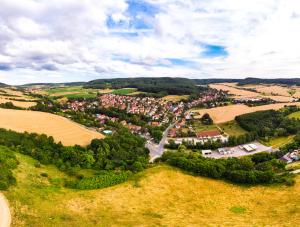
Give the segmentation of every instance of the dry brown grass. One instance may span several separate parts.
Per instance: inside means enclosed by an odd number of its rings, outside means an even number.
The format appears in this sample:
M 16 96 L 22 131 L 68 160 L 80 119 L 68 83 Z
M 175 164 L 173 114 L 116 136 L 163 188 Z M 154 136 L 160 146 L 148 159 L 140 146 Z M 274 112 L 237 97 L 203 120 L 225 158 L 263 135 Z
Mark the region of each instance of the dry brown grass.
M 20 110 L 0 109 L 0 127 L 20 132 L 28 131 L 29 132 L 33 132 L 41 134 L 43 133 L 54 138 L 57 142 L 61 141 L 65 145 L 85 145 L 89 144 L 92 139 L 97 138 L 104 138 L 101 134 L 94 131 L 89 130 L 82 126 L 69 120 L 66 118 L 52 114 L 41 112 Z
M 239 86 L 235 83 L 221 83 L 219 84 L 211 84 L 210 87 L 213 88 L 220 90 L 228 91 L 229 94 L 233 95 L 233 98 L 249 98 L 262 97 L 269 98 L 275 101 L 280 102 L 291 102 L 294 100 L 288 92 L 290 88 L 278 85 L 251 85 Z M 299 89 L 294 96 L 295 97 L 299 96 L 300 98 L 300 87 Z M 245 90 L 244 91 L 245 88 L 250 89 L 248 88 L 254 89 L 257 91 L 256 92 Z
M 20 226 L 122 226 L 247 226 L 298 226 L 300 218 L 300 177 L 296 178 L 297 183 L 294 187 L 279 186 L 265 187 L 261 186 L 251 187 L 243 187 L 215 180 L 187 175 L 181 171 L 167 166 L 160 166 L 146 170 L 139 182 L 129 182 L 102 190 L 80 191 L 62 189 L 55 191 L 46 188 L 43 182 L 39 183 L 39 187 L 35 187 L 29 182 L 24 186 L 6 193 L 13 207 L 13 217 L 14 223 L 21 223 Z M 25 180 L 32 179 L 37 169 L 33 167 L 30 172 L 27 171 Z M 48 174 L 53 177 L 53 171 L 48 170 Z M 33 187 L 34 193 L 28 191 Z M 24 184 L 20 180 L 20 185 Z
M 221 84 L 213 84 L 209 85 L 210 87 L 215 89 L 220 90 L 228 91 L 229 94 L 242 97 L 256 97 L 259 95 L 255 92 L 249 91 L 240 89 L 235 86 L 238 86 L 234 83 L 223 83 Z
M 249 107 L 245 105 L 242 104 L 219 107 L 209 109 L 205 109 L 193 110 L 193 112 L 197 112 L 201 115 L 196 116 L 201 118 L 203 114 L 207 113 L 211 116 L 215 123 L 222 123 L 233 120 L 237 116 L 248 113 L 265 110 L 269 110 L 272 109 L 277 110 L 282 108 L 286 105 L 296 105 L 300 106 L 300 102 L 296 102 L 292 103 L 281 103 L 265 105 L 253 107 Z
M 18 107 L 24 108 L 28 108 L 36 105 L 36 102 L 32 102 L 20 101 L 11 100 L 7 98 L 1 97 L 0 95 L 0 103 L 5 103 L 9 102 L 14 103 L 12 104 Z

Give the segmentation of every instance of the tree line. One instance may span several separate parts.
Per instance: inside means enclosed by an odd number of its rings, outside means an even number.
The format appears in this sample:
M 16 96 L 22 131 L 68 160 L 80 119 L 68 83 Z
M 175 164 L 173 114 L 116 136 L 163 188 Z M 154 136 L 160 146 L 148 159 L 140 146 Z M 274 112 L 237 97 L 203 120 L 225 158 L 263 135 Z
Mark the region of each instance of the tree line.
M 236 117 L 235 119 L 240 126 L 249 132 L 256 133 L 259 137 L 264 138 L 284 136 L 292 135 L 297 133 L 300 129 L 300 120 L 288 117 L 289 114 L 294 112 L 299 111 L 299 107 L 291 106 L 278 111 L 272 110 L 261 111 L 242 115 Z
M 38 160 L 43 164 L 54 164 L 61 170 L 74 175 L 82 168 L 90 168 L 98 170 L 126 170 L 135 171 L 143 169 L 147 165 L 149 157 L 149 152 L 147 148 L 145 148 L 145 139 L 138 136 L 134 135 L 128 130 L 124 128 L 120 128 L 112 135 L 100 140 L 96 139 L 92 141 L 90 145 L 86 147 L 77 146 L 71 146 L 67 147 L 55 142 L 53 138 L 45 135 L 41 135 L 34 133 L 20 133 L 4 129 L 0 129 L 0 145 L 10 147 L 15 149 L 21 153 L 28 155 Z
M 160 160 L 174 166 L 199 176 L 209 177 L 215 179 L 221 179 L 236 183 L 253 185 L 258 184 L 286 183 L 288 185 L 293 185 L 294 183 L 293 175 L 285 171 L 285 163 L 277 159 L 275 155 L 266 153 L 260 153 L 240 158 L 215 159 L 211 158 L 204 158 L 198 153 L 176 152 L 170 151 L 164 153 Z
M 118 89 L 123 88 L 136 88 L 140 91 L 151 93 L 160 93 L 164 90 L 165 94 L 173 95 L 177 95 L 196 94 L 202 91 L 207 90 L 207 88 L 201 87 L 196 86 L 196 83 L 192 80 L 184 78 L 177 78 L 162 77 L 158 78 L 127 78 L 105 79 L 100 79 L 91 81 L 86 83 L 84 87 L 89 88 L 105 89 L 106 88 Z

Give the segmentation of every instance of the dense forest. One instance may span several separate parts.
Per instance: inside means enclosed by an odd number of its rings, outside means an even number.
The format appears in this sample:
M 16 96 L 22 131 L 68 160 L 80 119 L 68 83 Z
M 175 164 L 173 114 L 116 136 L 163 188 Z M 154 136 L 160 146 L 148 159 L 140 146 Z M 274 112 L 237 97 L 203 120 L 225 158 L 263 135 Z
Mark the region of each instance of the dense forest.
M 235 118 L 239 125 L 247 131 L 256 133 L 260 137 L 270 137 L 287 136 L 292 134 L 296 134 L 300 129 L 300 121 L 296 119 L 292 119 L 287 117 L 290 113 L 300 110 L 296 107 L 291 106 L 279 111 L 271 110 L 262 111 L 241 115 Z
M 43 164 L 54 164 L 61 170 L 74 175 L 81 168 L 90 168 L 98 170 L 115 170 L 115 169 L 136 171 L 135 167 L 140 166 L 144 167 L 148 162 L 149 151 L 145 147 L 145 140 L 138 136 L 133 135 L 130 131 L 124 128 L 120 128 L 116 133 L 101 140 L 96 139 L 92 141 L 90 145 L 86 148 L 78 146 L 68 147 L 63 146 L 61 143 L 55 143 L 52 137 L 49 137 L 45 135 L 40 135 L 33 133 L 19 133 L 12 131 L 8 131 L 4 129 L 0 129 L 0 145 L 15 148 L 21 153 L 28 155 L 38 160 Z
M 244 79 L 228 79 L 224 78 L 226 79 L 218 78 L 213 78 L 211 79 L 193 79 L 194 82 L 199 85 L 207 85 L 215 83 L 238 83 Z
M 239 85 L 256 84 L 261 84 L 259 83 L 268 84 L 275 84 L 292 85 L 300 85 L 300 78 L 285 78 L 269 79 L 251 78 L 247 78 L 240 81 L 239 80 Z
M 152 93 L 161 93 L 165 95 L 179 95 L 192 94 L 196 94 L 207 88 L 205 88 L 196 86 L 196 83 L 192 80 L 184 78 L 177 78 L 162 77 L 158 78 L 128 78 L 106 79 L 102 79 L 91 81 L 85 84 L 85 88 L 99 88 L 97 89 L 110 88 L 117 89 L 130 87 L 131 88 L 136 88 L 140 91 Z
M 192 80 L 196 82 L 196 84 L 202 85 L 205 85 L 213 83 L 238 83 L 239 85 L 258 84 L 274 84 L 293 85 L 300 85 L 300 78 L 283 78 L 269 79 L 265 79 L 248 77 L 244 79 L 230 79 L 226 78 L 222 79 L 223 78 L 219 78 L 213 79 L 215 78 L 209 79 L 194 79 Z
M 188 171 L 196 175 L 208 177 L 216 179 L 222 179 L 236 183 L 254 185 L 259 184 L 285 183 L 288 185 L 293 185 L 294 183 L 293 175 L 289 174 L 285 169 L 285 163 L 277 159 L 276 153 L 272 154 L 268 153 L 260 153 L 240 158 L 215 159 L 202 157 L 199 153 L 188 153 L 181 149 L 177 152 L 165 152 L 162 157 L 161 160 L 173 166 L 178 167 L 186 171 Z

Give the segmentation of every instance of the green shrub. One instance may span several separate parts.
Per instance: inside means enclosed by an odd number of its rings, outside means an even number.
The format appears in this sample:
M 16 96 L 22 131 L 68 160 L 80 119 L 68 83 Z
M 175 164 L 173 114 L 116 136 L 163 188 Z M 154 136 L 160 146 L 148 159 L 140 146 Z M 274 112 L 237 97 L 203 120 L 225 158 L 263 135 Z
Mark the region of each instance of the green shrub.
M 48 177 L 48 174 L 43 172 L 44 173 L 39 174 L 43 177 Z
M 98 189 L 107 187 L 122 183 L 126 181 L 131 175 L 131 172 L 127 171 L 119 172 L 119 173 L 112 171 L 102 171 L 100 175 L 95 176 L 81 179 L 81 180 L 71 182 L 67 182 L 65 186 L 76 189 Z
M 2 146 L 0 146 L 0 190 L 6 190 L 10 187 L 8 186 L 14 185 L 16 184 L 16 180 L 13 175 L 12 170 L 16 168 L 18 164 L 18 162 L 13 151 L 10 149 L 6 147 Z

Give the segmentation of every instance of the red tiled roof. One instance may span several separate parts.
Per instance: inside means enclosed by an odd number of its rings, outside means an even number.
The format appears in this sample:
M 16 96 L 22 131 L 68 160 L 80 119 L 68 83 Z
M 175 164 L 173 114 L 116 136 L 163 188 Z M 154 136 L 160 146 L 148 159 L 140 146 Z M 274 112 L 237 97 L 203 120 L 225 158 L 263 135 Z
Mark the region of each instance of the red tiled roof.
M 208 137 L 212 137 L 221 135 L 221 133 L 217 130 L 212 130 L 208 131 L 204 131 L 197 133 L 197 137 L 199 138 Z

